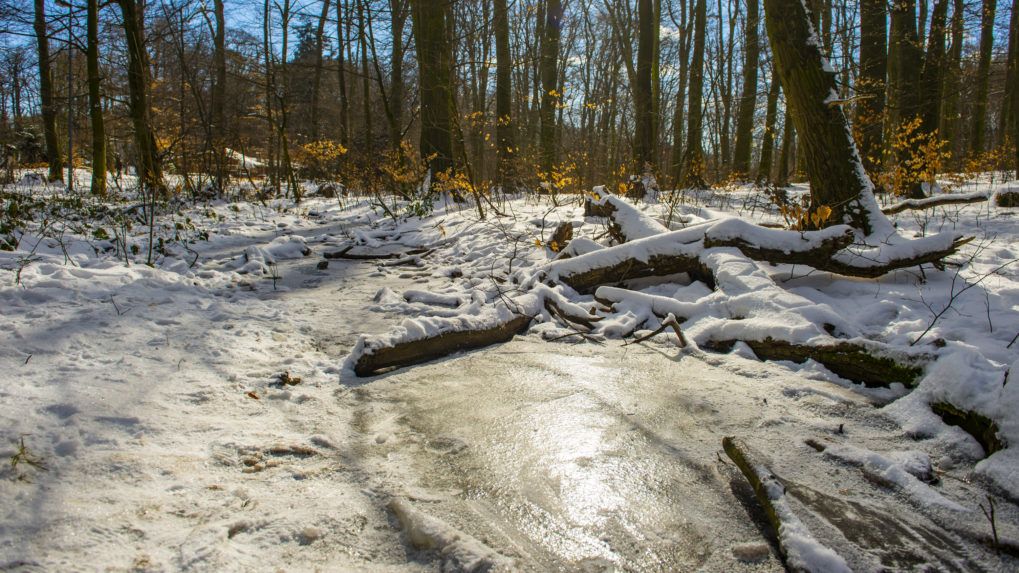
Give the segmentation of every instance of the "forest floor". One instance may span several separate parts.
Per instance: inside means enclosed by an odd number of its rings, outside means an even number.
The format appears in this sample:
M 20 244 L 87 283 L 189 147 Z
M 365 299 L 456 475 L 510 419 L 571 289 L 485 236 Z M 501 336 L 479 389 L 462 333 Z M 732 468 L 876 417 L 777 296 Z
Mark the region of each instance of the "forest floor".
M 785 484 L 794 508 L 817 543 L 836 551 L 853 570 L 1009 571 L 1019 567 L 1019 447 L 987 455 L 975 439 L 931 413 L 930 403 L 944 395 L 987 414 L 1007 444 L 1019 443 L 1019 384 L 1000 380 L 1019 360 L 1019 289 L 1019 223 L 1016 210 L 980 203 L 898 215 L 898 229 L 909 236 L 951 230 L 976 237 L 946 270 L 901 270 L 876 280 L 849 279 L 782 265 L 759 265 L 784 289 L 841 318 L 863 336 L 905 349 L 913 342 L 937 357 L 916 389 L 870 389 L 840 378 L 816 363 L 760 362 L 743 343 L 728 353 L 705 352 L 696 347 L 717 316 L 704 315 L 683 325 L 692 347 L 680 350 L 672 333 L 629 344 L 658 324 L 633 312 L 608 317 L 587 339 L 549 320 L 508 343 L 362 379 L 344 364 L 360 335 L 414 328 L 429 317 L 468 316 L 502 295 L 507 279 L 541 268 L 552 254 L 545 245 L 558 222 L 571 221 L 578 237 L 603 236 L 604 220 L 584 217 L 578 200 L 556 206 L 546 197 L 503 201 L 504 216 L 480 220 L 472 209 L 440 202 L 427 218 L 388 219 L 366 200 L 311 198 L 300 204 L 215 201 L 160 216 L 161 252 L 148 267 L 145 228 L 136 221 L 125 244 L 140 246 L 129 266 L 104 220 L 52 222 L 21 236 L 17 251 L 0 251 L 0 455 L 11 462 L 0 469 L 0 571 L 417 571 L 456 570 L 595 571 L 782 571 L 779 548 L 747 482 L 722 451 L 722 437 L 737 436 L 761 453 Z M 753 189 L 687 195 L 677 207 L 653 200 L 640 208 L 677 228 L 730 215 L 776 223 L 780 218 Z M 696 302 L 712 295 L 704 285 L 679 276 L 629 286 L 649 294 Z M 348 246 L 360 253 L 395 253 L 393 260 L 323 259 Z M 996 190 L 1004 185 L 983 180 L 966 183 L 959 191 Z M 769 302 L 751 297 L 732 302 L 734 314 Z M 18 188 L 38 196 L 57 191 L 37 184 Z M 997 547 L 985 511 L 993 499 Z M 805 443 L 824 443 L 823 454 Z

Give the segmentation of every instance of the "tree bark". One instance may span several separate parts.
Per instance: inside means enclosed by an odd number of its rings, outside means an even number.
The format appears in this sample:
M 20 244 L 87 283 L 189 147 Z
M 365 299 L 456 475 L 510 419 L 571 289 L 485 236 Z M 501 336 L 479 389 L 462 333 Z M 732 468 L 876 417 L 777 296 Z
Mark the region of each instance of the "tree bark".
M 743 68 L 743 91 L 740 101 L 737 117 L 736 136 L 733 163 L 733 172 L 744 178 L 749 177 L 757 93 L 757 84 L 759 52 L 759 19 L 758 0 L 747 0 L 746 26 L 745 33 L 745 56 Z
M 683 166 L 683 148 L 685 99 L 687 89 L 691 40 L 690 36 L 691 26 L 688 20 L 687 0 L 680 0 L 680 18 L 678 22 L 673 20 L 679 30 L 679 68 L 676 100 L 673 121 L 673 143 L 671 164 L 672 185 L 677 185 L 681 182 Z
M 939 126 L 941 138 L 949 142 L 948 149 L 956 156 L 960 155 L 959 150 L 962 149 L 958 135 L 960 92 L 962 47 L 964 42 L 964 0 L 953 0 L 953 12 L 950 25 L 951 31 L 951 42 L 946 61 L 943 90 L 943 101 Z
M 98 20 L 99 7 L 98 0 L 87 0 L 87 46 L 86 50 L 87 68 L 89 113 L 91 126 L 92 158 L 91 193 L 101 197 L 106 195 L 107 156 L 106 149 L 106 137 L 101 95 L 101 81 L 99 65 Z
M 923 51 L 919 44 L 917 32 L 916 0 L 893 0 L 891 15 L 889 51 L 890 55 L 889 80 L 891 84 L 890 95 L 889 134 L 893 137 L 898 134 L 911 122 L 921 115 L 921 75 L 923 60 Z M 914 148 L 910 145 L 899 145 L 894 149 L 896 161 L 902 169 L 913 156 Z M 907 188 L 895 190 L 912 198 L 923 198 L 923 192 L 919 182 L 909 183 Z M 922 124 L 918 133 L 924 133 Z
M 494 0 L 494 31 L 496 46 L 496 92 L 495 96 L 496 114 L 497 170 L 497 184 L 504 189 L 515 184 L 514 158 L 516 151 L 515 125 L 512 110 L 512 55 L 510 49 L 510 39 L 507 0 Z
M 561 100 L 561 96 L 558 92 L 558 61 L 560 46 L 561 28 L 563 21 L 563 9 L 561 0 L 545 0 L 545 17 L 541 42 L 540 61 L 541 99 L 539 140 L 540 144 L 541 166 L 546 173 L 551 172 L 557 160 L 556 124 L 555 126 L 556 110 Z
M 860 99 L 856 109 L 856 124 L 859 136 L 861 159 L 869 175 L 880 171 L 882 165 L 886 78 L 888 66 L 887 51 L 887 7 L 886 0 L 860 0 L 860 69 L 857 89 Z
M 139 182 L 143 187 L 151 191 L 165 194 L 166 190 L 162 175 L 162 168 L 155 137 L 151 124 L 151 109 L 149 101 L 149 93 L 150 77 L 148 55 L 145 47 L 143 14 L 135 0 L 117 0 L 121 8 L 128 55 L 128 71 L 129 105 L 136 147 Z
M 706 18 L 706 9 L 705 0 L 696 0 L 693 46 L 690 74 L 688 109 L 687 113 L 689 118 L 681 181 L 681 185 L 686 188 L 705 188 L 706 184 L 703 176 L 705 167 L 702 139 L 703 114 L 702 103 L 703 76 Z
M 224 6 L 223 0 L 214 0 L 214 16 L 215 24 L 214 37 L 213 64 L 215 76 L 212 91 L 212 134 L 211 141 L 215 158 L 216 179 L 217 191 L 222 192 L 226 182 L 226 175 L 225 138 L 226 123 L 225 119 L 226 87 L 227 76 L 226 71 L 226 55 L 225 38 L 226 28 Z
M 946 60 L 945 49 L 947 14 L 947 0 L 936 0 L 931 16 L 930 32 L 927 52 L 925 56 L 921 78 L 921 106 L 922 128 L 923 132 L 928 134 L 937 133 L 940 119 Z
M 427 159 L 433 178 L 436 173 L 445 172 L 453 166 L 452 138 L 452 52 L 448 42 L 446 13 L 444 2 L 437 0 L 411 0 L 412 16 L 412 27 L 417 49 L 419 69 L 419 93 L 421 124 L 420 151 L 423 158 Z
M 632 89 L 634 108 L 635 131 L 634 140 L 634 153 L 635 167 L 640 173 L 650 168 L 652 172 L 657 155 L 654 134 L 654 128 L 657 122 L 654 112 L 653 93 L 653 69 L 655 62 L 655 50 L 656 38 L 660 29 L 660 25 L 656 18 L 652 0 L 638 0 L 638 45 L 635 84 Z
M 340 107 L 339 122 L 338 128 L 340 141 L 344 146 L 349 146 L 349 104 L 346 80 L 346 64 L 345 53 L 346 45 L 344 27 L 346 20 L 343 9 L 345 0 L 336 0 L 337 29 L 337 60 L 339 103 Z
M 864 170 L 849 129 L 848 123 L 841 107 L 831 102 L 838 94 L 834 71 L 825 70 L 825 61 L 815 40 L 816 36 L 804 4 L 797 0 L 764 0 L 765 17 L 773 55 L 805 156 L 807 173 L 811 183 L 811 211 L 825 205 L 833 211 L 828 224 L 849 223 L 869 236 L 884 216 L 878 211 L 872 193 L 873 187 Z M 891 228 L 885 219 L 882 228 Z
M 56 126 L 56 111 L 55 104 L 48 31 L 45 8 L 45 0 L 34 0 L 34 29 L 38 47 L 39 88 L 40 96 L 40 108 L 43 125 L 47 159 L 49 167 L 48 176 L 48 181 L 63 181 L 62 156 Z
M 315 40 L 315 65 L 312 86 L 312 90 L 310 110 L 310 121 L 311 125 L 310 134 L 310 138 L 313 142 L 319 140 L 319 118 L 321 83 L 323 73 L 324 61 L 323 52 L 325 27 L 330 7 L 330 0 L 323 0 L 322 5 L 322 10 L 317 24 Z
M 1019 0 L 1013 0 L 1011 13 L 1004 100 L 1002 117 L 1000 130 L 1004 139 L 1010 139 L 1016 153 L 1015 162 L 1016 176 L 1019 180 L 1019 86 L 1016 85 L 1019 80 Z
M 757 184 L 773 183 L 772 170 L 778 106 L 778 98 L 780 91 L 780 83 L 777 74 L 773 73 L 767 97 L 767 107 L 761 153 L 756 179 Z
M 392 40 L 390 86 L 389 103 L 391 119 L 390 124 L 390 145 L 395 150 L 400 148 L 403 133 L 404 117 L 404 99 L 405 87 L 403 67 L 404 54 L 405 50 L 403 38 L 407 15 L 407 0 L 390 0 Z
M 973 155 L 983 152 L 986 147 L 985 137 L 990 81 L 990 71 L 993 48 L 993 33 L 996 5 L 996 0 L 983 0 L 981 15 L 981 31 L 978 66 L 976 82 L 976 92 L 973 113 L 972 127 L 969 151 Z

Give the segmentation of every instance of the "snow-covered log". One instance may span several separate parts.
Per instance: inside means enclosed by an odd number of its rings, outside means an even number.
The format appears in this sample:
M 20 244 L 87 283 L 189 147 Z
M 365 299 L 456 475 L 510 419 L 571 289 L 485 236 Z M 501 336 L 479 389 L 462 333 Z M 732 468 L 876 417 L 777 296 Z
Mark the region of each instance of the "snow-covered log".
M 943 419 L 946 424 L 959 427 L 971 435 L 983 448 L 987 457 L 1006 448 L 1007 444 L 998 435 L 999 429 L 996 423 L 988 417 L 973 411 L 961 409 L 947 402 L 938 402 L 931 404 L 931 410 Z
M 923 373 L 923 364 L 926 360 L 923 355 L 893 356 L 889 349 L 874 341 L 859 342 L 838 340 L 824 344 L 798 344 L 766 337 L 762 340 L 742 339 L 761 360 L 785 360 L 801 363 L 811 359 L 823 365 L 829 370 L 845 379 L 864 384 L 869 387 L 887 387 L 894 382 L 910 388 L 915 387 Z M 738 340 L 720 340 L 701 345 L 706 348 L 718 350 L 729 350 Z
M 984 202 L 988 200 L 988 193 L 980 192 L 965 194 L 943 194 L 920 199 L 908 199 L 881 209 L 885 215 L 891 215 L 900 213 L 907 210 L 921 210 L 940 206 L 956 204 L 968 204 Z
M 588 198 L 585 203 L 585 216 L 605 217 L 609 219 L 609 232 L 616 241 L 620 243 L 641 239 L 667 232 L 668 228 L 636 208 L 628 202 L 610 193 L 602 186 L 597 186 L 593 192 L 600 198 L 596 199 Z
M 486 308 L 480 315 L 455 316 L 451 318 L 425 317 L 406 320 L 402 326 L 385 335 L 361 336 L 346 361 L 346 367 L 352 369 L 357 376 L 370 376 L 386 369 L 412 365 L 440 358 L 457 352 L 479 348 L 507 341 L 525 330 L 536 313 L 540 311 L 542 299 L 532 295 L 526 295 L 516 300 L 511 310 L 505 303 Z
M 798 573 L 847 573 L 851 571 L 844 559 L 832 550 L 819 542 L 794 512 L 786 496 L 786 487 L 758 458 L 743 441 L 733 437 L 725 437 L 722 442 L 723 448 L 728 456 L 740 470 L 753 488 L 754 492 L 778 538 L 780 550 L 789 570 Z

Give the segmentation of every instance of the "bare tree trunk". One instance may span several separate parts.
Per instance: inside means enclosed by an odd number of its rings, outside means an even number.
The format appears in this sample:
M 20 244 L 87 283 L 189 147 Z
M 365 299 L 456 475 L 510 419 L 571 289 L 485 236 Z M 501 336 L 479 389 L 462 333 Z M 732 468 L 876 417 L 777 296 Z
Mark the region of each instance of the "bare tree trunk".
M 319 140 L 319 116 L 321 81 L 323 73 L 324 61 L 323 51 L 325 26 L 330 8 L 330 0 L 322 0 L 322 8 L 316 29 L 315 44 L 315 68 L 313 77 L 310 116 L 311 127 L 310 132 L 310 138 L 313 142 Z
M 498 164 L 496 184 L 503 188 L 514 183 L 515 173 L 514 167 L 515 141 L 515 127 L 512 111 L 512 58 L 510 46 L 507 0 L 494 0 L 494 31 L 496 46 L 496 95 L 495 99 L 496 111 L 496 135 Z
M 860 68 L 857 90 L 860 99 L 857 105 L 855 121 L 859 136 L 861 159 L 869 175 L 880 171 L 883 161 L 883 140 L 886 88 L 886 77 L 888 70 L 887 43 L 887 7 L 886 0 L 860 0 Z
M 688 112 L 689 120 L 684 155 L 683 174 L 681 179 L 683 188 L 702 188 L 706 186 L 703 176 L 705 163 L 702 145 L 702 127 L 703 111 L 702 107 L 703 65 L 705 42 L 706 12 L 705 0 L 696 0 L 693 47 L 690 76 Z
M 733 162 L 733 172 L 744 178 L 749 177 L 752 146 L 754 115 L 756 107 L 758 66 L 759 60 L 759 44 L 758 31 L 759 25 L 758 0 L 746 0 L 747 7 L 745 35 L 745 56 L 743 70 L 743 92 L 740 100 L 737 119 L 735 148 Z
M 765 18 L 773 55 L 801 142 L 811 185 L 811 211 L 826 205 L 833 213 L 827 224 L 848 223 L 867 234 L 871 234 L 884 216 L 878 210 L 872 194 L 872 185 L 865 173 L 850 132 L 848 123 L 841 107 L 828 104 L 837 89 L 834 71 L 826 70 L 825 62 L 806 8 L 800 0 L 764 0 Z
M 921 106 L 922 128 L 925 133 L 933 133 L 937 131 L 941 114 L 942 96 L 942 90 L 944 83 L 946 21 L 947 23 L 947 0 L 936 0 L 931 16 L 930 30 L 928 46 L 924 61 L 921 77 Z
M 357 0 L 358 22 L 359 46 L 361 63 L 362 85 L 362 99 L 365 130 L 365 139 L 366 151 L 371 151 L 373 143 L 373 130 L 371 109 L 370 88 L 370 80 L 368 60 L 367 31 L 365 17 L 365 0 Z
M 145 48 L 143 15 L 135 0 L 117 0 L 121 8 L 128 55 L 128 71 L 129 105 L 137 150 L 139 180 L 143 187 L 154 192 L 166 193 L 166 189 L 162 176 L 162 169 L 155 138 L 150 122 L 151 112 L 148 92 L 150 83 L 148 55 Z
M 793 145 L 795 138 L 795 129 L 793 123 L 791 110 L 787 99 L 785 109 L 785 113 L 783 127 L 783 140 L 774 182 L 776 186 L 783 187 L 789 186 L 790 164 L 794 150 Z
M 407 0 L 390 0 L 392 31 L 391 68 L 389 104 L 391 116 L 390 143 L 393 149 L 399 149 L 403 134 L 404 112 L 404 86 L 403 69 L 404 49 L 403 36 L 407 15 Z
M 558 61 L 560 46 L 561 27 L 563 22 L 563 10 L 561 0 L 545 0 L 545 17 L 541 42 L 540 63 L 541 96 L 540 119 L 540 144 L 541 166 L 546 173 L 550 172 L 557 160 L 556 124 L 555 126 L 556 109 L 561 99 L 557 91 L 558 85 Z
M 437 0 L 411 0 L 412 16 L 412 27 L 417 49 L 419 68 L 419 97 L 421 108 L 421 130 L 420 149 L 422 157 L 429 159 L 429 167 L 432 174 L 446 171 L 453 166 L 452 139 L 453 126 L 451 113 L 452 103 L 452 52 L 448 42 L 446 12 L 443 1 Z
M 225 114 L 226 86 L 226 58 L 225 37 L 226 27 L 223 0 L 214 0 L 214 17 L 215 21 L 213 62 L 215 77 L 212 90 L 212 142 L 216 165 L 216 184 L 218 192 L 222 192 L 226 181 L 225 148 L 224 144 L 226 127 Z
M 672 184 L 678 185 L 681 181 L 683 165 L 684 112 L 688 78 L 692 27 L 688 20 L 688 0 L 680 0 L 680 21 L 672 20 L 679 30 L 679 73 L 673 121 L 673 143 L 671 165 Z
M 344 24 L 346 20 L 343 13 L 343 6 L 346 0 L 337 0 L 336 4 L 337 26 L 337 44 L 338 78 L 339 101 L 340 105 L 339 132 L 340 142 L 345 146 L 349 145 L 349 105 L 346 82 L 345 45 Z
M 980 48 L 977 75 L 977 90 L 974 104 L 972 130 L 970 144 L 970 150 L 971 154 L 981 153 L 985 148 L 985 140 L 986 122 L 989 94 L 990 71 L 993 47 L 993 33 L 996 4 L 996 0 L 983 0 L 982 8 Z
M 639 173 L 649 169 L 653 171 L 657 155 L 653 129 L 658 120 L 654 115 L 653 92 L 653 69 L 655 62 L 655 37 L 659 34 L 660 24 L 656 19 L 652 0 L 638 0 L 638 44 L 635 83 L 632 90 L 634 109 L 635 132 L 634 141 L 634 153 L 635 167 Z
M 918 44 L 916 8 L 916 0 L 894 0 L 892 5 L 890 29 L 890 58 L 889 79 L 891 83 L 890 96 L 889 133 L 893 136 L 921 115 L 921 75 L 923 59 L 923 52 Z M 902 167 L 912 158 L 914 150 L 911 146 L 901 145 L 894 149 L 896 162 Z M 923 192 L 919 182 L 909 183 L 905 189 L 896 189 L 897 192 L 904 193 L 911 198 L 923 198 Z
M 760 160 L 755 181 L 759 184 L 773 182 L 772 175 L 772 170 L 778 103 L 778 98 L 780 91 L 780 83 L 777 73 L 773 73 L 767 99 L 767 106 L 764 132 Z
M 106 195 L 106 185 L 107 163 L 105 126 L 102 106 L 99 61 L 98 28 L 98 17 L 99 9 L 98 0 L 87 0 L 87 46 L 86 50 L 89 110 L 91 129 L 92 151 L 92 161 L 91 194 L 103 197 Z
M 40 104 L 48 163 L 49 167 L 48 181 L 63 181 L 62 158 L 56 125 L 56 112 L 53 88 L 53 78 L 51 68 L 51 58 L 49 50 L 49 41 L 44 0 L 34 0 L 34 29 L 38 47 L 38 55 Z
M 1013 0 L 1010 20 L 1005 89 L 1000 125 L 1000 130 L 1003 141 L 1010 139 L 1017 152 L 1017 160 L 1019 160 L 1019 133 L 1014 132 L 1019 125 L 1019 106 L 1015 105 L 1019 98 L 1019 86 L 1016 85 L 1019 80 L 1019 0 Z M 1017 170 L 1019 170 L 1019 163 L 1017 163 Z M 1017 178 L 1019 178 L 1019 171 L 1017 171 Z

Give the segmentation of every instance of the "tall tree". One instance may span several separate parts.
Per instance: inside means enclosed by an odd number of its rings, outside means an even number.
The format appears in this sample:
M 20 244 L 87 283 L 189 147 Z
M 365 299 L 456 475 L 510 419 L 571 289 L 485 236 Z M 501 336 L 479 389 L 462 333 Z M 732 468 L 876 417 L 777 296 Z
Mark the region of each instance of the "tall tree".
M 447 13 L 442 0 L 411 0 L 412 26 L 418 56 L 419 78 L 418 82 L 421 120 L 420 150 L 422 157 L 427 158 L 431 174 L 447 171 L 453 166 L 452 137 L 453 125 L 451 112 L 452 104 L 452 53 L 447 34 Z
M 688 125 L 682 176 L 682 186 L 686 188 L 702 188 L 706 186 L 703 176 L 705 164 L 702 143 L 703 111 L 702 107 L 703 65 L 705 42 L 706 12 L 705 0 L 696 0 L 694 19 L 693 53 L 691 61 L 688 108 Z
M 773 71 L 767 98 L 767 105 L 764 131 L 760 159 L 756 178 L 756 182 L 760 184 L 773 181 L 771 176 L 773 160 L 776 125 L 777 121 L 778 99 L 780 91 L 780 81 L 777 73 Z
M 541 104 L 540 111 L 540 144 L 541 166 L 545 172 L 550 172 L 557 160 L 556 126 L 555 121 L 557 108 L 561 100 L 561 96 L 558 92 L 559 82 L 558 65 L 561 31 L 563 20 L 563 8 L 561 0 L 545 0 L 545 19 L 542 27 L 543 31 L 541 42 L 540 63 Z
M 339 133 L 340 141 L 344 146 L 349 145 L 349 104 L 346 80 L 345 50 L 346 46 L 344 28 L 346 19 L 343 12 L 344 0 L 336 0 L 337 29 L 337 50 L 338 84 L 340 111 L 339 116 Z
M 404 119 L 404 75 L 403 70 L 404 48 L 404 32 L 407 15 L 407 0 L 390 0 L 391 20 L 391 33 L 392 37 L 391 52 L 390 92 L 388 100 L 391 118 L 390 125 L 390 143 L 394 149 L 399 148 L 401 142 Z
M 40 108 L 43 126 L 47 158 L 49 167 L 48 177 L 49 181 L 62 181 L 62 159 L 56 124 L 56 113 L 48 30 L 45 6 L 45 0 L 34 0 L 34 29 L 38 47 L 39 88 L 40 98 Z
M 106 192 L 107 156 L 106 149 L 106 137 L 101 95 L 101 80 L 99 62 L 99 50 L 98 27 L 99 5 L 98 0 L 87 0 L 87 27 L 86 50 L 89 112 L 91 128 L 92 152 L 92 160 L 91 191 L 93 195 L 105 196 Z
M 496 47 L 496 89 L 495 100 L 496 110 L 497 176 L 496 180 L 498 185 L 504 188 L 512 183 L 515 176 L 514 169 L 515 139 L 512 109 L 512 71 L 513 65 L 510 44 L 507 0 L 494 0 L 494 31 Z
M 226 29 L 225 12 L 223 0 L 214 0 L 214 17 L 215 25 L 213 33 L 213 57 L 214 77 L 211 106 L 212 134 L 211 141 L 216 164 L 216 182 L 217 188 L 221 193 L 225 184 L 226 174 L 225 140 L 226 120 L 225 110 L 226 98 L 226 46 L 225 41 Z
M 656 57 L 656 37 L 659 33 L 660 23 L 656 17 L 653 0 L 638 0 L 638 45 L 635 84 L 632 90 L 634 106 L 635 133 L 634 140 L 634 157 L 637 170 L 641 172 L 649 169 L 653 171 L 657 156 L 655 130 L 658 120 L 655 111 L 653 82 L 654 68 L 657 64 Z
M 982 152 L 985 148 L 986 119 L 988 107 L 991 62 L 993 47 L 993 33 L 996 5 L 996 0 L 983 0 L 981 11 L 981 30 L 976 91 L 973 113 L 970 146 L 970 153 L 975 154 Z
M 940 136 L 949 143 L 949 149 L 957 156 L 959 147 L 958 127 L 960 120 L 961 67 L 962 49 L 964 41 L 964 0 L 953 0 L 953 12 L 950 25 L 951 33 L 951 41 L 946 60 L 942 91 L 943 97 L 939 127 Z
M 805 6 L 800 0 L 764 0 L 766 25 L 774 59 L 804 152 L 807 173 L 811 184 L 811 210 L 816 212 L 822 206 L 830 207 L 832 215 L 828 223 L 848 223 L 868 235 L 880 227 L 891 227 L 880 224 L 883 217 L 872 194 L 872 184 L 864 171 L 842 107 L 829 105 L 831 94 L 838 93 L 835 72 L 825 65 L 826 61 L 816 40 L 817 35 Z
M 856 127 L 858 131 L 861 157 L 867 173 L 874 173 L 881 169 L 883 149 L 883 130 L 885 107 L 886 78 L 888 66 L 886 41 L 887 33 L 887 13 L 886 0 L 860 0 L 860 70 L 857 85 L 859 99 L 856 109 Z
M 117 0 L 122 12 L 123 27 L 125 32 L 128 60 L 129 109 L 134 133 L 136 152 L 136 164 L 140 185 L 153 192 L 165 193 L 166 190 L 162 175 L 162 168 L 155 137 L 151 124 L 151 109 L 149 97 L 150 75 L 148 53 L 145 47 L 144 28 L 144 13 L 136 0 Z
M 754 116 L 756 107 L 758 66 L 760 54 L 758 34 L 759 21 L 757 0 L 746 0 L 747 6 L 745 36 L 745 57 L 743 67 L 743 90 L 738 109 L 736 131 L 736 137 L 732 171 L 744 177 L 749 176 L 752 144 Z
M 330 6 L 330 0 L 322 0 L 322 9 L 318 21 L 315 36 L 315 67 L 313 77 L 310 116 L 311 126 L 310 137 L 313 141 L 319 139 L 319 122 L 320 95 L 324 63 L 323 51 L 324 47 L 325 29 Z
M 947 13 L 947 0 L 936 0 L 931 16 L 929 40 L 921 75 L 921 106 L 922 128 L 924 133 L 935 133 L 938 129 L 941 111 L 946 59 L 945 48 Z
M 1011 81 L 1007 84 L 1010 88 L 1010 104 L 1011 136 L 1015 151 L 1015 162 L 1016 178 L 1019 179 L 1019 88 L 1016 84 L 1019 80 L 1019 0 L 1013 0 L 1010 30 L 1009 53 L 1009 68 L 1012 72 Z
M 688 20 L 688 0 L 680 0 L 680 16 L 678 21 L 673 14 L 672 19 L 679 31 L 679 68 L 677 90 L 674 106 L 671 168 L 672 182 L 677 185 L 681 180 L 683 165 L 683 149 L 685 98 L 687 89 L 692 25 Z

